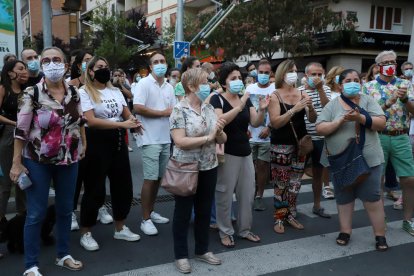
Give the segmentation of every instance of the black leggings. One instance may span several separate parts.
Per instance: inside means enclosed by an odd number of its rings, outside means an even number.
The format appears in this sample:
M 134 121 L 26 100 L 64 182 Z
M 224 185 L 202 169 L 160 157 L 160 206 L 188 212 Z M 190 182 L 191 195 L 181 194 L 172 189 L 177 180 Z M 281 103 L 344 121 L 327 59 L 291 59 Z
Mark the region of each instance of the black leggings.
M 110 190 L 114 220 L 119 221 L 124 220 L 130 211 L 133 193 L 132 179 L 131 174 L 128 151 L 124 138 L 125 134 L 125 130 L 101 130 L 86 128 L 87 148 L 86 153 L 84 183 L 84 193 L 81 204 L 81 213 L 80 218 L 81 226 L 86 227 L 90 227 L 96 224 L 96 220 L 99 208 L 104 204 L 105 198 L 105 186 L 106 176 L 110 181 Z

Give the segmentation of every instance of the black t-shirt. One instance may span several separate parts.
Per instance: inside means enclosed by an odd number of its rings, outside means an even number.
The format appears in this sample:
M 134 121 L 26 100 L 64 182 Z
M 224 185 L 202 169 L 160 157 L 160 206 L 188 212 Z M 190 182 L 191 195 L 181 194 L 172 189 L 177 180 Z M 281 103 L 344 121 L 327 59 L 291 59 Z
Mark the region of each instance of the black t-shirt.
M 225 153 L 233 155 L 242 157 L 247 156 L 251 154 L 251 150 L 249 142 L 248 130 L 248 126 L 250 122 L 250 107 L 254 107 L 253 106 L 249 98 L 242 112 L 238 113 L 234 120 L 225 126 L 224 131 L 227 135 L 227 139 L 224 149 Z M 226 113 L 232 110 L 233 108 L 227 100 L 223 96 L 219 95 L 213 95 L 210 100 L 210 104 L 215 108 L 223 110 L 223 113 Z M 221 103 L 220 98 L 222 99 L 223 107 Z
M 44 77 L 44 73 L 43 72 L 39 72 L 38 76 L 36 77 L 29 77 L 28 82 L 26 84 L 22 85 L 24 89 L 28 87 L 33 86 L 40 82 L 40 80 Z

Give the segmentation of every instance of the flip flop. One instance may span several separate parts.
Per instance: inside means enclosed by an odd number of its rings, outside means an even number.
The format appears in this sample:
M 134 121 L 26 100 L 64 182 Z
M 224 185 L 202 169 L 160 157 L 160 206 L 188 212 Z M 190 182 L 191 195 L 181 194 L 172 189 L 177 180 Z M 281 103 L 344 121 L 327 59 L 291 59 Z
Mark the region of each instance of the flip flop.
M 262 242 L 261 241 L 259 237 L 253 233 L 251 232 L 249 232 L 246 236 L 242 237 L 242 238 L 247 240 L 251 242 L 258 243 Z
M 82 269 L 83 267 L 83 266 L 82 262 L 75 260 L 71 255 L 67 255 L 60 259 L 57 258 L 55 264 L 60 267 L 66 268 L 66 269 L 74 271 L 78 271 Z
M 221 243 L 224 247 L 229 248 L 234 248 L 235 244 L 234 243 L 234 239 L 232 235 L 228 235 L 223 238 L 221 238 Z M 229 239 L 230 241 L 230 243 L 228 244 L 223 243 L 224 238 L 225 239 Z

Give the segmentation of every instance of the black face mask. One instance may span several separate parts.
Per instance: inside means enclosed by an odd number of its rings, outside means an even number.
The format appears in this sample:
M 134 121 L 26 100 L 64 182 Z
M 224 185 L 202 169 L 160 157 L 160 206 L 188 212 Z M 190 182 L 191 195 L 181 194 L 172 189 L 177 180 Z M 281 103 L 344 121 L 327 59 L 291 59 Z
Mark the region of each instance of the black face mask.
M 95 71 L 94 72 L 94 79 L 95 79 L 99 82 L 104 84 L 108 82 L 110 79 L 110 70 L 107 68 L 101 68 L 103 69 L 99 69 Z

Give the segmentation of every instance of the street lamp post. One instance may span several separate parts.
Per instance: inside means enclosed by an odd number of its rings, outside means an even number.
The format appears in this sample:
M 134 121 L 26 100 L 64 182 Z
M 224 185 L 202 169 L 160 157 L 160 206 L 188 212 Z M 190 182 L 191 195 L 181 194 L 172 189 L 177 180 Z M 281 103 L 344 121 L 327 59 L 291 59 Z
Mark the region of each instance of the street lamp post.
M 42 0 L 42 18 L 43 38 L 44 48 L 53 46 L 52 45 L 52 13 L 51 4 L 50 0 Z
M 183 27 L 184 21 L 184 0 L 177 0 L 177 5 L 176 24 L 175 37 L 175 41 L 184 41 Z M 176 59 L 175 62 L 175 67 L 178 67 L 178 65 L 180 62 L 180 61 Z

